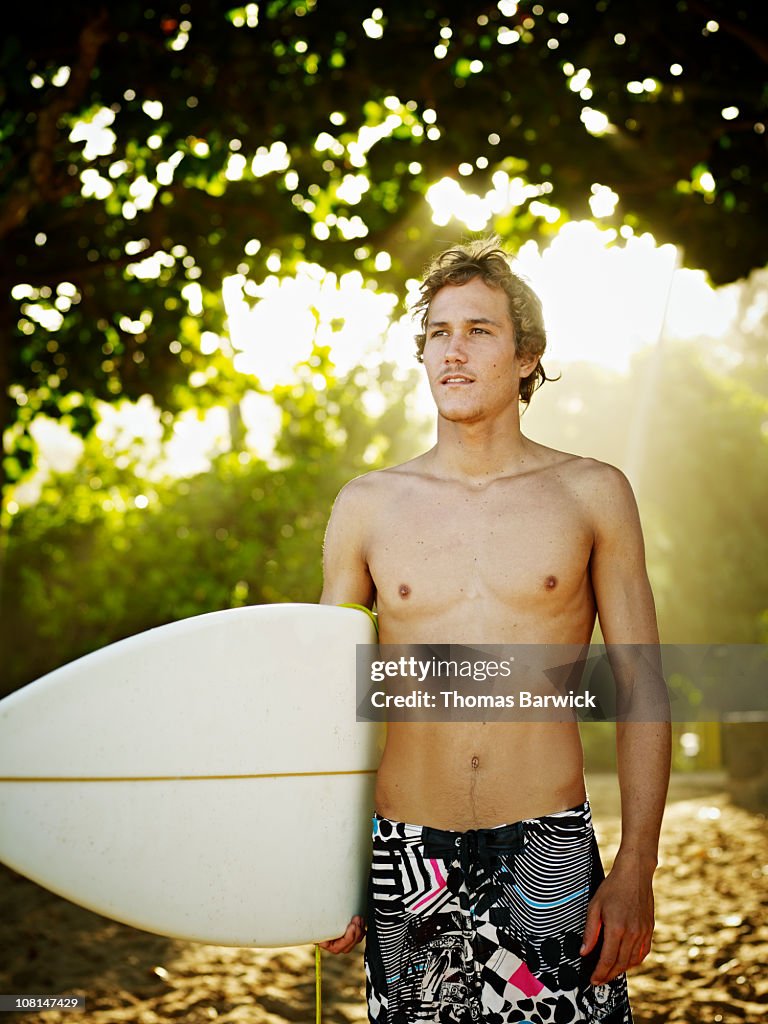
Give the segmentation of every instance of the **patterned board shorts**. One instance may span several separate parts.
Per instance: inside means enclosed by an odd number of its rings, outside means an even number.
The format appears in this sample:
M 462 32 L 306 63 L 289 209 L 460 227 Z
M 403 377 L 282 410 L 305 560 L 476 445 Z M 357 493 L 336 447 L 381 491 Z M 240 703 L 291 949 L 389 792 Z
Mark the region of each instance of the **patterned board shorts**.
M 568 810 L 491 829 L 454 832 L 392 821 L 375 814 L 373 820 L 373 857 L 369 884 L 368 931 L 365 959 L 369 1019 L 372 1024 L 470 1024 L 569 1024 L 573 1022 L 632 1024 L 625 976 L 595 987 L 588 982 L 599 956 L 600 945 L 586 957 L 579 956 L 589 900 L 604 878 L 588 802 Z

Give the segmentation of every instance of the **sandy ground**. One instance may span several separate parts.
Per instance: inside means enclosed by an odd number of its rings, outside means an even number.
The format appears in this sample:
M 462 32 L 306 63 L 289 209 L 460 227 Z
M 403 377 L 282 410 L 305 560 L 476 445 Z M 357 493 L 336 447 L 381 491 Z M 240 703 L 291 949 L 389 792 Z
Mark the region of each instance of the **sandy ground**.
M 40 1024 L 73 1024 L 80 1019 L 92 1024 L 160 1024 L 167 1021 L 267 1024 L 314 1021 L 314 953 L 311 946 L 280 950 L 235 949 L 171 941 L 115 923 L 70 904 L 0 866 L 0 993 L 84 994 L 87 1011 L 10 1013 L 3 1020 Z M 674 778 L 663 829 L 661 859 L 656 881 L 657 927 L 652 954 L 631 976 L 630 985 L 637 1024 L 735 1022 L 757 1023 L 768 1019 L 768 921 L 765 890 L 768 879 L 768 835 L 765 818 L 731 806 L 719 775 Z M 366 1020 L 361 956 L 335 957 L 323 955 L 323 1024 L 363 1024 Z M 618 797 L 614 778 L 592 777 L 588 786 L 604 861 L 611 863 L 619 838 Z

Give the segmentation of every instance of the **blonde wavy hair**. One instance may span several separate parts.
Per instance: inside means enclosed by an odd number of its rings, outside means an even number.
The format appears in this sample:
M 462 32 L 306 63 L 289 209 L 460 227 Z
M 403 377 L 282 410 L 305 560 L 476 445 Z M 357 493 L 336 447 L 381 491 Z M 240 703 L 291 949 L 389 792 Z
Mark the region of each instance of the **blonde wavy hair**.
M 501 246 L 500 238 L 493 236 L 453 247 L 438 254 L 426 268 L 419 298 L 412 308 L 413 313 L 420 316 L 421 332 L 415 336 L 418 362 L 422 362 L 426 336 L 426 324 L 431 302 L 442 288 L 449 285 L 462 285 L 477 277 L 490 287 L 502 289 L 507 297 L 510 317 L 513 325 L 517 356 L 542 355 L 546 347 L 546 335 L 541 302 L 529 284 L 511 269 L 510 256 Z M 546 380 L 553 380 L 546 375 L 540 357 L 534 370 L 520 382 L 520 401 L 527 406 L 536 389 Z

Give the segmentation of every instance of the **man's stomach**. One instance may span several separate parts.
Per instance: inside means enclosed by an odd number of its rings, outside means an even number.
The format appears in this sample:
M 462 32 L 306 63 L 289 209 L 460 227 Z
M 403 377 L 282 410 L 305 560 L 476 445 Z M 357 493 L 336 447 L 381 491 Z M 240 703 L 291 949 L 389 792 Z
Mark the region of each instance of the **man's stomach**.
M 463 831 L 475 828 L 489 828 L 570 808 L 585 801 L 582 748 L 576 722 L 476 723 L 405 723 L 389 723 L 385 748 L 377 778 L 375 802 L 378 814 L 391 819 L 439 828 Z

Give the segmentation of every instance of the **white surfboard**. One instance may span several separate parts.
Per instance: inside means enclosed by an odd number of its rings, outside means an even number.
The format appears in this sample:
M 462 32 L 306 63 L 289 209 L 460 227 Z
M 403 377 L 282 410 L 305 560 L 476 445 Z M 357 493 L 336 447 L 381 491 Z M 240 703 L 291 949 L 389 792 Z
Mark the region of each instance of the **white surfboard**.
M 235 946 L 281 946 L 319 941 L 341 935 L 353 914 L 363 912 L 375 772 L 380 754 L 380 727 L 355 721 L 355 644 L 376 642 L 369 616 L 355 609 L 300 604 L 251 606 L 193 617 L 128 638 L 66 665 L 0 701 L 0 861 L 71 901 L 125 923 L 171 937 Z

